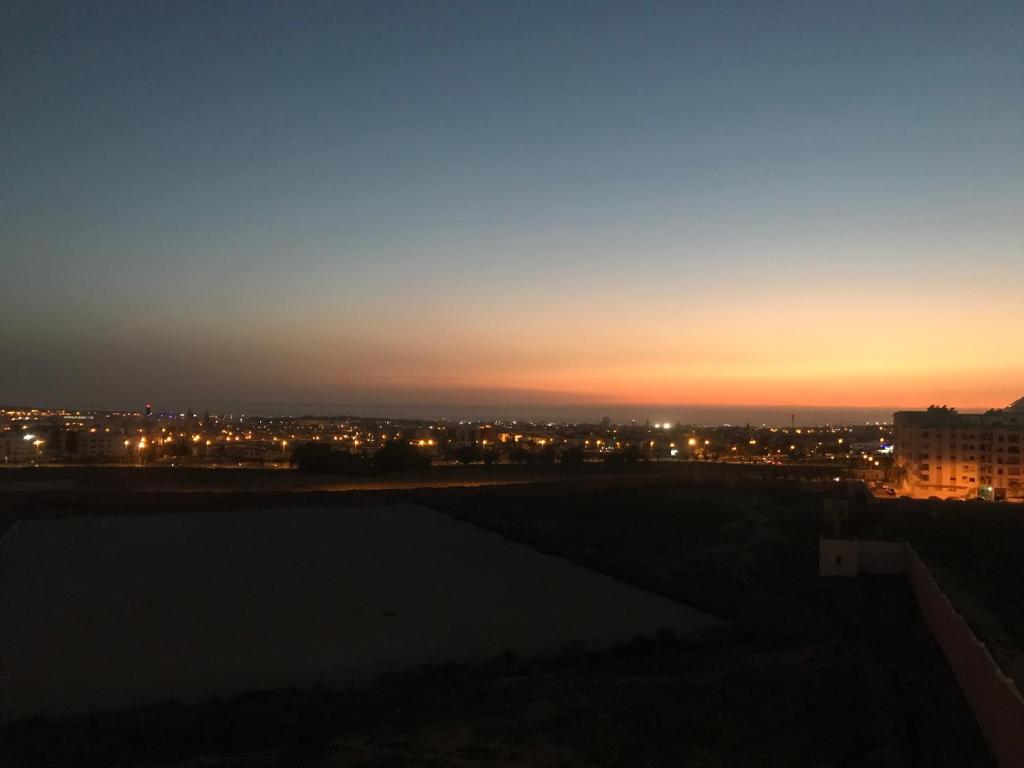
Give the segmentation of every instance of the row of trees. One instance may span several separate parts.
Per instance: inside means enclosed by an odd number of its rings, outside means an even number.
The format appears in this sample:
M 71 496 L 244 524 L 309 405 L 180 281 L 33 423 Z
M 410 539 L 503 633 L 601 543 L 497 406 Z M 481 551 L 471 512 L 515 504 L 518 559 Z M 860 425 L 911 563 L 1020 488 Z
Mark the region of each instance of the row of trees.
M 397 441 L 387 444 L 371 456 L 361 453 L 355 454 L 339 450 L 328 444 L 316 442 L 308 442 L 295 449 L 291 456 L 291 462 L 299 471 L 333 474 L 366 475 L 427 468 L 430 464 L 430 456 L 408 444 Z
M 559 451 L 551 445 L 539 450 L 516 446 L 502 454 L 493 449 L 483 450 L 474 446 L 462 446 L 449 452 L 447 457 L 464 464 L 477 463 L 492 464 L 500 459 L 502 455 L 512 464 L 553 465 L 557 463 L 566 466 L 576 467 L 585 463 L 587 455 L 581 446 L 573 446 Z M 624 449 L 600 455 L 605 464 L 627 464 L 641 461 L 643 457 L 638 447 L 630 446 Z
M 367 475 L 427 468 L 431 465 L 431 459 L 429 454 L 407 443 L 396 441 L 387 444 L 372 455 L 342 451 L 328 444 L 317 442 L 308 442 L 295 449 L 291 456 L 291 464 L 301 471 L 331 474 Z M 567 468 L 583 466 L 586 456 L 583 448 L 576 446 L 565 449 L 560 452 L 549 446 L 542 450 L 532 450 L 517 446 L 506 454 L 508 460 L 514 463 L 542 466 L 560 465 Z M 490 465 L 501 459 L 501 454 L 492 449 L 483 450 L 475 446 L 462 446 L 449 451 L 448 457 L 463 464 L 482 463 Z M 642 458 L 641 452 L 635 446 L 603 455 L 604 464 L 623 465 L 639 462 Z

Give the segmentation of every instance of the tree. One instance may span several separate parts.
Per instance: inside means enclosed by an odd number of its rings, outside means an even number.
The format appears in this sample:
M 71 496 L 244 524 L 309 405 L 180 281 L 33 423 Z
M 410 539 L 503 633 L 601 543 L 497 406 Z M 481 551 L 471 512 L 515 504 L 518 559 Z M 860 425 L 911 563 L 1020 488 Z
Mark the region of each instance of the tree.
M 327 445 L 311 442 L 307 442 L 295 448 L 292 452 L 289 462 L 301 472 L 325 472 L 330 470 L 332 447 Z
M 510 461 L 521 464 L 530 463 L 533 459 L 532 453 L 528 450 L 521 446 L 517 446 L 510 452 L 509 457 Z
M 613 452 L 607 455 L 604 462 L 609 465 L 616 465 L 633 464 L 639 461 L 642 457 L 639 448 L 635 446 L 629 446 L 624 449 Z
M 481 461 L 483 457 L 480 450 L 476 446 L 466 445 L 453 450 L 450 455 L 457 461 L 465 465 L 479 461 Z
M 415 447 L 403 441 L 390 441 L 376 452 L 373 461 L 373 467 L 376 472 L 383 473 L 428 468 L 431 462 L 429 454 L 419 450 Z
M 79 445 L 79 437 L 77 431 L 68 431 L 66 437 L 64 446 L 66 453 L 72 456 L 77 453 Z
M 566 468 L 577 468 L 583 465 L 585 460 L 583 447 L 579 446 L 573 446 L 562 452 L 561 459 L 561 464 Z
M 539 461 L 542 465 L 554 465 L 556 461 L 557 455 L 556 451 L 553 445 L 548 445 L 540 452 Z
M 153 461 L 156 457 L 156 448 L 154 443 L 148 443 L 145 447 L 139 449 L 138 454 L 139 462 L 145 464 Z
M 369 464 L 365 457 L 360 454 L 356 455 L 336 450 L 330 445 L 317 442 L 308 442 L 294 449 L 291 456 L 291 462 L 299 471 L 332 474 L 350 474 L 354 475 L 367 474 L 369 470 Z
M 165 442 L 163 448 L 164 455 L 175 457 L 187 457 L 192 455 L 192 450 L 187 440 L 179 439 L 169 442 Z
M 46 442 L 46 447 L 58 461 L 63 457 L 64 449 L 64 436 L 63 431 L 58 423 L 54 422 L 51 426 L 48 434 L 48 438 Z

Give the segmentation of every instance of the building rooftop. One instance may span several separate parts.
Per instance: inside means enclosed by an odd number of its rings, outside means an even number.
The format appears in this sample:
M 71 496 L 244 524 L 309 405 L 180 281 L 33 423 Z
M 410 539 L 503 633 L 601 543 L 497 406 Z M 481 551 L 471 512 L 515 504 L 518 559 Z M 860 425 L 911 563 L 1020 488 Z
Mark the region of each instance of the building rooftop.
M 931 405 L 926 410 L 914 411 L 901 411 L 894 413 L 894 420 L 906 424 L 930 425 L 934 426 L 953 425 L 968 425 L 974 423 L 997 423 L 992 421 L 1005 415 L 1011 424 L 1018 424 L 1020 417 L 1024 415 L 1024 396 L 1004 408 L 991 409 L 983 414 L 968 413 L 962 414 L 952 407 Z

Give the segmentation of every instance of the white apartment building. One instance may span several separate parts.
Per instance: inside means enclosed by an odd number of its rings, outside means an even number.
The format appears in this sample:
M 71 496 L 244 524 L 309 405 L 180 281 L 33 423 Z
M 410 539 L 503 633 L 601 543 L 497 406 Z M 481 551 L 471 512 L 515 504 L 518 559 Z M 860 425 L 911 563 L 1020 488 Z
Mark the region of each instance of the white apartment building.
M 1024 501 L 1024 468 L 1021 451 L 1024 446 L 1024 397 L 1005 408 L 974 414 L 960 414 L 953 408 L 933 406 L 924 411 L 904 411 L 894 414 L 894 456 L 896 465 L 903 470 L 899 492 L 919 498 L 935 496 L 942 498 L 982 498 L 998 501 Z

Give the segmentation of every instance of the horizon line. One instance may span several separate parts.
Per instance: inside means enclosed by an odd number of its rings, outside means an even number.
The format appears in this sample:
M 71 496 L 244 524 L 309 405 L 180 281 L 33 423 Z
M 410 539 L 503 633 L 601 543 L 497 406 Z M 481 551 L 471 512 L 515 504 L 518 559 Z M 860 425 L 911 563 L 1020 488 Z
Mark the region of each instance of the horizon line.
M 237 412 L 252 416 L 260 416 L 258 407 L 283 406 L 296 406 L 299 410 L 275 417 L 280 418 L 353 416 L 357 418 L 388 418 L 387 409 L 429 408 L 434 409 L 474 409 L 483 411 L 490 409 L 536 411 L 542 409 L 557 409 L 572 410 L 606 408 L 613 409 L 636 408 L 691 408 L 704 410 L 753 409 L 790 410 L 794 412 L 838 410 L 859 411 L 884 411 L 895 413 L 904 410 L 924 410 L 939 403 L 931 403 L 927 406 L 885 405 L 808 405 L 804 404 L 712 403 L 681 402 L 677 403 L 653 402 L 572 402 L 535 404 L 404 402 L 342 402 L 320 401 L 305 402 L 268 400 L 264 401 L 238 401 L 237 406 L 227 411 L 219 411 L 214 415 L 233 415 Z M 7 410 L 59 410 L 85 412 L 130 413 L 141 412 L 145 406 L 103 408 L 91 407 L 3 404 L 0 408 Z M 360 416 L 340 410 L 332 412 L 317 412 L 301 408 L 372 408 L 383 413 L 379 416 Z M 996 410 L 1007 406 L 973 406 L 953 406 L 956 410 L 966 412 Z M 158 413 L 182 412 L 180 407 L 163 409 L 158 407 L 153 410 Z M 405 416 L 389 418 L 403 418 L 428 421 L 438 419 Z M 209 407 L 199 406 L 202 411 L 209 412 Z M 188 410 L 197 411 L 193 406 L 185 406 Z M 225 405 L 222 401 L 211 405 Z

